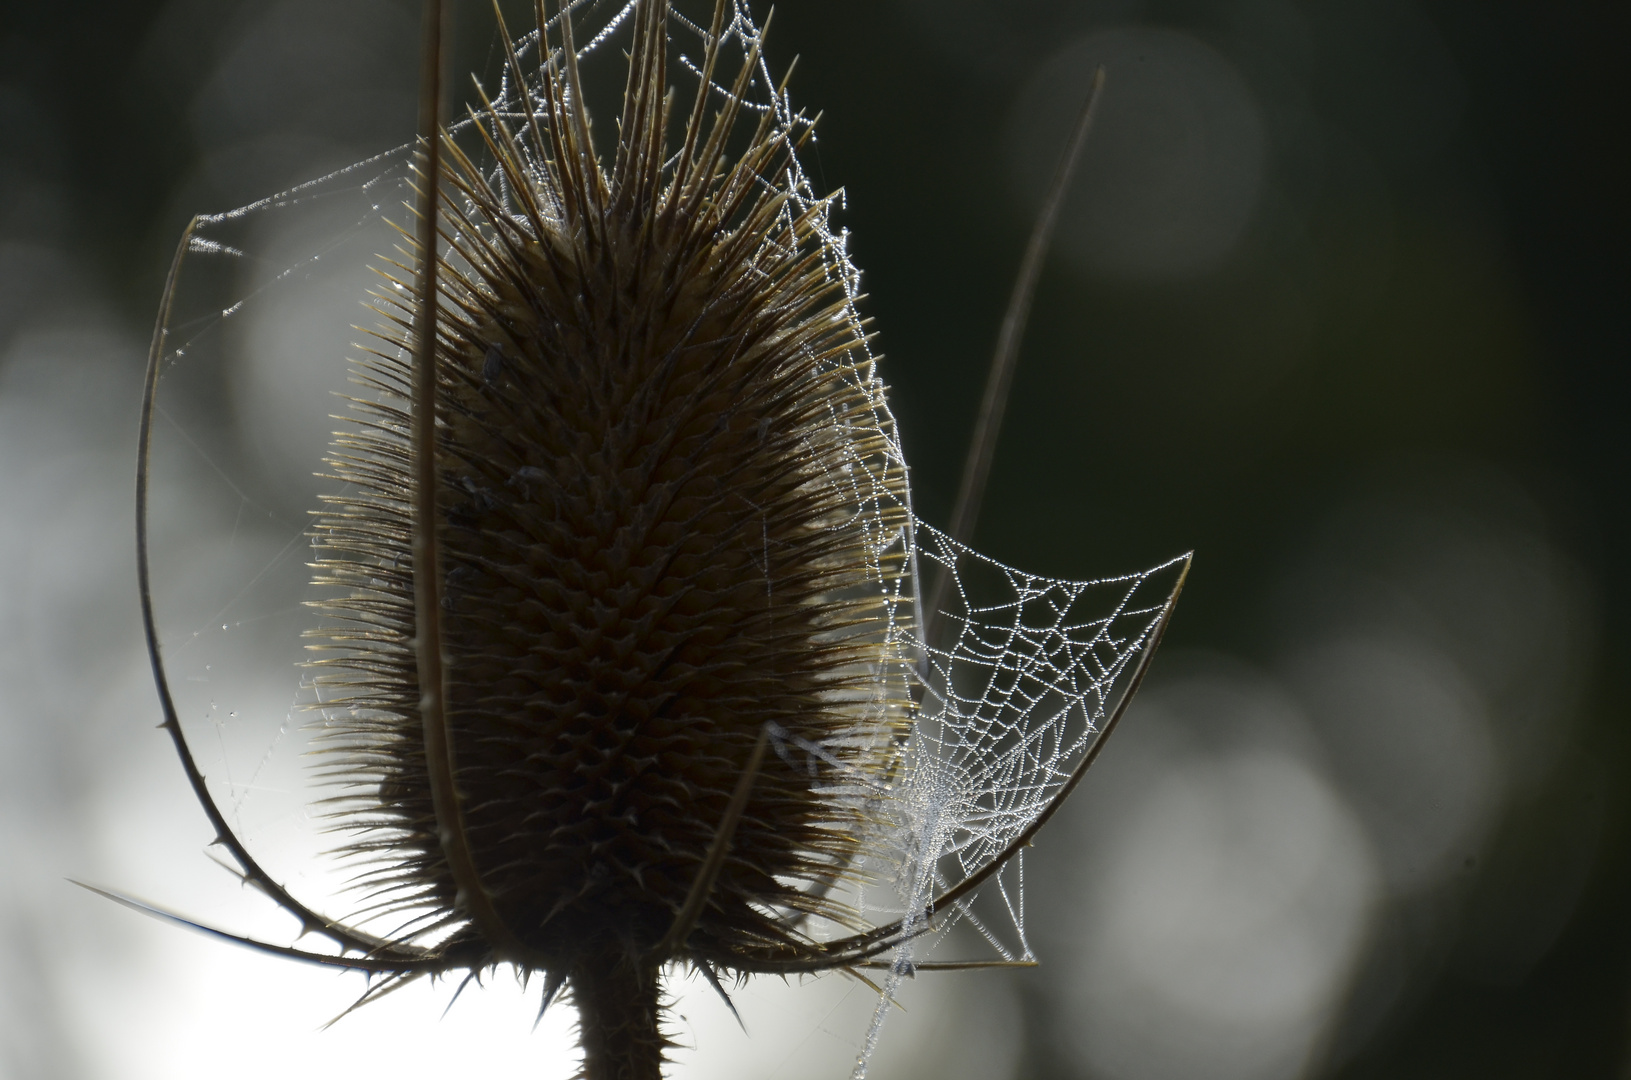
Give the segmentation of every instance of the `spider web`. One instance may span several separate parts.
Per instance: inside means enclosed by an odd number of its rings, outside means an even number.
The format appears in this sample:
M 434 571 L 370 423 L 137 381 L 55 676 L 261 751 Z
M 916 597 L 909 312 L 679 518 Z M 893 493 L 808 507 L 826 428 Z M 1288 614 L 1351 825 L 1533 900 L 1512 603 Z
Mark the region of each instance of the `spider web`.
M 882 593 L 871 695 L 854 703 L 856 741 L 897 740 L 903 714 L 909 731 L 900 748 L 900 766 L 887 784 L 842 774 L 840 745 L 810 746 L 783 735 L 776 750 L 826 764 L 830 792 L 862 803 L 877 827 L 868 840 L 859 908 L 882 925 L 899 918 L 907 936 L 894 951 L 854 1075 L 863 1077 L 895 990 L 942 942 L 977 943 L 1003 962 L 1034 959 L 1026 937 L 1023 856 L 1009 850 L 1063 792 L 1126 691 L 1130 673 L 1157 631 L 1184 564 L 1176 559 L 1137 573 L 1090 581 L 1068 581 L 1027 574 L 984 557 L 916 518 L 911 509 L 905 458 L 857 309 L 861 278 L 848 253 L 848 233 L 829 219 L 835 203 L 818 192 L 794 154 L 783 173 L 762 180 L 786 196 L 782 220 L 813 222 L 825 271 L 842 290 L 857 344 L 828 368 L 871 405 L 864 425 L 834 414 L 822 437 L 850 450 L 844 465 L 824 480 L 843 489 L 853 516 L 831 527 L 862 532 L 875 587 Z M 207 367 L 237 347 L 229 327 L 304 286 L 323 287 L 335 263 L 365 261 L 395 244 L 385 220 L 407 221 L 413 147 L 404 146 L 229 213 L 200 218 L 183 266 L 182 284 L 197 296 L 170 322 L 159 409 L 189 395 L 181 370 Z M 223 666 L 225 635 L 263 616 L 239 610 L 257 603 L 284 635 L 311 586 L 287 573 L 304 547 L 305 528 L 271 509 L 234 465 L 233 454 L 177 426 L 182 440 L 222 478 L 235 542 L 246 516 L 272 523 L 263 533 L 279 555 L 228 597 L 177 605 L 166 636 L 172 660 L 220 678 L 264 653 L 251 647 Z M 793 143 L 809 128 L 757 53 L 763 36 L 744 2 L 734 0 L 722 48 L 754 64 L 741 104 Z M 492 100 L 495 110 L 517 131 L 539 110 L 537 31 L 516 39 L 521 71 L 504 70 Z M 587 64 L 626 31 L 635 3 L 629 0 L 597 18 L 589 0 L 578 0 L 579 59 Z M 699 81 L 708 32 L 697 21 L 671 11 L 672 76 Z M 255 255 L 282 220 L 318 213 L 322 239 L 294 260 Z M 350 323 L 331 321 L 312 330 L 330 340 L 336 380 L 326 392 L 346 391 L 339 337 Z M 981 886 L 941 910 L 931 910 L 935 898 L 996 866 Z M 943 610 L 920 617 L 921 598 L 938 575 L 946 575 Z M 737 66 L 725 61 L 708 89 L 721 103 L 730 97 Z M 246 796 L 228 771 L 226 806 L 236 815 Z M 279 707 L 273 743 L 287 739 L 294 708 Z M 317 470 L 327 433 L 314 438 L 304 470 Z M 294 697 L 313 704 L 318 690 L 303 678 Z M 347 303 L 354 319 L 362 288 L 352 281 Z M 454 137 L 471 135 L 476 120 L 454 123 Z M 494 169 L 492 187 L 505 191 L 505 178 Z
M 921 835 L 923 842 L 900 859 L 909 883 L 900 890 L 912 911 L 936 889 L 943 890 L 985 868 L 1002 855 L 1062 789 L 1098 735 L 1124 690 L 1124 680 L 1158 629 L 1185 558 L 1175 559 L 1139 573 L 1088 581 L 1059 580 L 1026 573 L 993 561 L 920 521 L 916 535 L 919 564 L 950 576 L 953 600 L 939 612 L 929 640 L 913 640 L 923 659 L 918 681 L 926 696 L 915 725 L 903 802 L 904 833 Z M 1034 958 L 1024 934 L 1022 893 L 994 878 L 1018 934 L 1011 948 L 982 926 L 981 933 L 1009 961 Z
M 1131 672 L 1158 632 L 1186 560 L 1175 559 L 1141 572 L 1091 581 L 1068 581 L 1028 574 L 983 556 L 919 520 L 912 536 L 918 584 L 944 573 L 950 582 L 947 605 L 920 624 L 901 623 L 898 630 L 903 646 L 917 659 L 911 678 L 920 699 L 897 784 L 877 804 L 886 857 L 879 876 L 890 884 L 877 908 L 897 914 L 908 936 L 896 949 L 852 1077 L 862 1079 L 898 986 L 917 971 L 918 961 L 965 925 L 1003 962 L 1035 960 L 1025 932 L 1024 853 L 1013 846 L 1066 791 L 1128 687 Z M 991 872 L 979 889 L 936 911 L 934 900 L 981 872 Z

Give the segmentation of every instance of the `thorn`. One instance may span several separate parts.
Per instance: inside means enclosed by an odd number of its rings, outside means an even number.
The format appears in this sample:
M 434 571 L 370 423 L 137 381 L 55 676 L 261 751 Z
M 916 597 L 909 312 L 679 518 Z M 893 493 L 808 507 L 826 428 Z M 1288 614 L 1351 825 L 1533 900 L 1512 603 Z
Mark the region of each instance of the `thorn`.
M 711 965 L 705 962 L 698 962 L 697 968 L 728 1007 L 740 1026 L 744 1034 L 748 1033 L 745 1023 L 730 996 L 723 987 Z
M 444 1010 L 441 1018 L 445 1019 L 449 1012 L 460 996 L 465 988 L 473 980 L 477 979 L 477 972 L 472 969 L 461 982 L 455 991 Z
M 565 980 L 564 974 L 553 972 L 547 974 L 541 1004 L 532 1029 L 535 1033 L 546 1012 Z

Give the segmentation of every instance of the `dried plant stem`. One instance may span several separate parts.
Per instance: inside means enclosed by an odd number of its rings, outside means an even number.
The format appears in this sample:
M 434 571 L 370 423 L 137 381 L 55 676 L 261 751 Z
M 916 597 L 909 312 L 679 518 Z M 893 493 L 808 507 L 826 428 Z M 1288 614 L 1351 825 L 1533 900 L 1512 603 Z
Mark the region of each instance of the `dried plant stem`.
M 1098 67 L 1069 141 L 1063 152 L 1029 240 L 1002 323 L 947 531 L 956 542 L 969 545 L 981 508 L 1022 342 L 1041 272 L 1069 186 L 1089 134 L 1106 78 L 1105 67 Z M 938 574 L 924 605 L 924 632 L 926 640 L 950 584 L 949 574 Z
M 670 955 L 682 951 L 686 939 L 694 927 L 711 892 L 724 861 L 737 826 L 746 809 L 753 784 L 762 766 L 770 738 L 770 729 L 766 725 L 761 731 L 747 764 L 741 774 L 726 813 L 703 864 L 692 884 L 686 900 L 657 950 L 659 955 Z
M 446 7 L 442 0 L 424 0 L 418 131 L 424 168 L 420 179 L 417 240 L 419 256 L 413 367 L 412 437 L 414 477 L 414 519 L 413 548 L 416 657 L 426 764 L 442 851 L 459 891 L 459 905 L 478 924 L 490 943 L 509 958 L 520 960 L 524 950 L 498 914 L 482 882 L 469 844 L 455 779 L 456 757 L 446 713 L 447 673 L 441 626 L 442 603 L 437 530 L 436 395 L 439 298 L 438 281 L 438 234 L 445 51 Z
M 574 1000 L 578 1013 L 584 1080 L 661 1080 L 665 1043 L 659 1034 L 660 1008 L 659 969 L 654 965 L 613 964 L 602 967 L 578 970 L 571 975 Z

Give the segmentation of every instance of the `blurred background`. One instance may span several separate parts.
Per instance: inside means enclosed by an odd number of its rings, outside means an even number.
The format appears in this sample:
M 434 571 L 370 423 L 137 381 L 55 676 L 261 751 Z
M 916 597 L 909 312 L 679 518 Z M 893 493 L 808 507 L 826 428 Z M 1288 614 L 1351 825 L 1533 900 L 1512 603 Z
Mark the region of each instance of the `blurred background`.
M 1631 627 L 1631 440 L 1626 439 L 1631 9 L 1610 0 L 787 0 L 777 7 L 768 53 L 778 70 L 799 53 L 794 100 L 825 115 L 806 165 L 819 186 L 840 188 L 923 518 L 944 524 L 1000 315 L 1041 193 L 1095 64 L 1107 65 L 1110 85 L 1042 283 L 977 540 L 985 554 L 1034 572 L 1077 579 L 1143 567 L 1193 547 L 1197 565 L 1149 685 L 1085 785 L 1028 856 L 1026 924 L 1039 969 L 914 979 L 888 1024 L 874 1077 L 1139 1079 L 1631 1077 L 1631 759 L 1625 690 Z M 318 1030 L 362 991 L 360 980 L 282 964 L 141 919 L 66 884 L 68 875 L 113 885 L 235 928 L 292 934 L 205 856 L 209 835 L 163 737 L 139 634 L 131 517 L 140 369 L 172 244 L 193 212 L 226 210 L 406 141 L 413 127 L 417 5 L 400 0 L 0 1 L 0 675 L 0 1075 L 23 1078 L 339 1075 L 360 1067 L 406 1076 L 572 1074 L 571 1011 L 556 1008 L 532 1034 L 534 1003 L 502 976 L 440 1017 L 454 986 L 421 987 Z M 707 990 L 681 985 L 678 1077 L 845 1077 L 873 1005 L 868 990 L 836 978 L 743 988 L 745 1036 Z M 217 386 L 214 462 L 252 470 L 287 425 L 311 424 L 297 389 L 253 363 Z M 494 40 L 485 4 L 460 4 L 458 69 L 491 70 Z M 276 508 L 226 524 L 246 566 L 276 550 Z M 179 508 L 214 481 L 178 466 L 159 498 Z M 224 726 L 217 765 L 243 753 Z M 206 553 L 224 524 L 193 537 Z

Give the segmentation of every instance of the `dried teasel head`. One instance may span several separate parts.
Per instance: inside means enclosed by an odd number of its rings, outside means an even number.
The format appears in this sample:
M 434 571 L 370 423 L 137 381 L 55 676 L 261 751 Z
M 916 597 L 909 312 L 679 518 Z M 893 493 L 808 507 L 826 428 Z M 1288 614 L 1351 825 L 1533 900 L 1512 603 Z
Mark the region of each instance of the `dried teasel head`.
M 331 464 L 349 493 L 331 498 L 316 527 L 321 582 L 341 590 L 324 608 L 330 775 L 356 789 L 332 810 L 355 852 L 372 858 L 375 904 L 415 912 L 421 932 L 458 927 L 443 947 L 481 964 L 507 960 L 567 978 L 581 1010 L 621 1000 L 654 1010 L 658 966 L 675 958 L 718 969 L 806 949 L 802 918 L 854 919 L 827 896 L 866 850 L 865 808 L 794 757 L 764 753 L 765 734 L 838 749 L 835 767 L 881 781 L 897 761 L 911 703 L 902 680 L 877 679 L 893 661 L 883 608 L 905 575 L 903 547 L 881 555 L 875 529 L 905 529 L 905 477 L 880 425 L 882 401 L 845 286 L 827 252 L 821 207 L 800 208 L 788 198 L 791 129 L 758 116 L 744 152 L 728 158 L 725 146 L 739 119 L 741 88 L 710 106 L 706 79 L 670 162 L 666 3 L 639 4 L 616 160 L 603 166 L 591 145 L 566 19 L 562 57 L 542 73 L 543 114 L 517 123 L 493 106 L 473 117 L 493 172 L 444 139 L 436 374 L 436 513 L 446 732 L 461 824 L 437 812 L 416 643 L 412 375 L 422 289 L 406 265 L 378 305 L 394 327 L 359 373 L 377 395 L 339 442 Z M 474 876 L 464 881 L 443 834 L 458 826 Z M 691 914 L 686 901 L 704 877 L 702 906 Z M 750 54 L 737 80 L 757 74 Z
M 602 157 L 592 136 L 569 10 L 550 17 L 539 2 L 531 68 L 505 31 L 507 93 L 449 128 L 438 121 L 439 15 L 428 18 L 417 223 L 375 297 L 384 325 L 355 373 L 363 388 L 328 460 L 343 492 L 327 499 L 314 525 L 322 627 L 312 635 L 324 704 L 321 769 L 338 790 L 326 806 L 348 856 L 362 863 L 360 930 L 307 908 L 259 865 L 213 801 L 176 716 L 153 614 L 147 547 L 147 460 L 176 277 L 199 222 L 182 238 L 150 358 L 137 503 L 143 614 L 166 727 L 217 837 L 251 881 L 337 953 L 234 939 L 280 955 L 383 975 L 363 1002 L 416 978 L 510 966 L 575 999 L 589 1080 L 659 1078 L 666 1049 L 659 975 L 667 964 L 689 964 L 720 988 L 720 975 L 884 969 L 884 995 L 912 970 L 911 943 L 969 914 L 975 890 L 999 877 L 1083 777 L 1137 687 L 1170 614 L 1188 559 L 1101 582 L 1053 582 L 982 560 L 966 548 L 1046 239 L 1092 110 L 1086 106 L 1016 284 L 949 537 L 913 520 L 900 448 L 855 305 L 855 273 L 796 161 L 810 127 L 770 85 L 757 32 L 734 0 L 715 0 L 695 97 L 680 115 L 668 90 L 668 0 L 629 0 L 629 66 L 613 151 Z M 883 877 L 902 917 L 876 926 L 850 902 Z M 975 612 L 983 586 L 958 571 L 966 562 L 997 580 L 1004 600 Z M 921 591 L 931 616 L 948 603 L 961 612 L 936 630 L 912 603 Z M 744 46 L 741 67 L 725 71 L 721 47 L 734 36 Z M 1031 963 L 1024 943 L 999 963 Z

